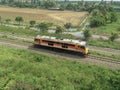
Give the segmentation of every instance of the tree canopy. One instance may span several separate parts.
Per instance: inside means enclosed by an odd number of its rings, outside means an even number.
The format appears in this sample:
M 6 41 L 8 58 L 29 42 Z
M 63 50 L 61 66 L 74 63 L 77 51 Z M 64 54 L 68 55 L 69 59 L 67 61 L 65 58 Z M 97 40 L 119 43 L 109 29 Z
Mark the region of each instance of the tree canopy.
M 22 17 L 21 16 L 17 16 L 15 19 L 15 21 L 19 23 L 20 26 L 20 23 L 24 21 Z

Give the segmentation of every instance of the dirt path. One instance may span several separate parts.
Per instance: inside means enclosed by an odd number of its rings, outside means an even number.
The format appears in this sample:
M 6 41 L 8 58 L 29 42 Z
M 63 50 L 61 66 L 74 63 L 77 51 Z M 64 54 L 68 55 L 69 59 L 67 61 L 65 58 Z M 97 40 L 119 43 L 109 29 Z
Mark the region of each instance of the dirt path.
M 38 49 L 29 47 L 33 44 L 23 43 L 22 43 L 15 41 L 17 42 L 10 40 L 0 40 L 0 45 L 3 46 L 11 46 L 15 48 L 25 49 L 28 50 L 33 51 L 33 52 L 47 55 L 56 57 L 57 58 L 62 58 L 68 60 L 76 61 L 87 64 L 98 65 L 98 66 L 107 67 L 112 68 L 110 69 L 120 70 L 120 64 L 119 64 L 108 62 L 97 60 L 92 59 L 88 58 L 83 58 L 79 56 L 75 56 L 68 54 L 61 53 L 57 53 L 54 51 L 47 50 L 40 48 Z

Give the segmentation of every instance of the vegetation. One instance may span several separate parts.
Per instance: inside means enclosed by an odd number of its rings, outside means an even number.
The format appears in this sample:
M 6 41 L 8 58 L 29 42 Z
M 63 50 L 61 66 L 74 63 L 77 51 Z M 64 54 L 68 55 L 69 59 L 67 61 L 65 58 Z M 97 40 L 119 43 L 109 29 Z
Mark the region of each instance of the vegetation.
M 57 26 L 56 29 L 55 33 L 58 34 L 62 34 L 62 33 L 64 30 L 65 29 L 60 26 Z
M 102 56 L 108 58 L 112 58 L 114 60 L 120 60 L 120 56 L 119 55 L 109 54 L 108 54 L 97 52 L 93 51 L 95 52 L 91 51 L 90 50 L 90 54 L 97 55 L 98 56 Z
M 58 1 L 58 2 L 54 0 L 31 0 L 30 2 L 26 2 L 23 0 L 24 1 L 12 0 L 13 1 L 9 0 L 4 0 L 6 1 L 2 0 L 1 0 L 0 4 L 3 5 L 7 5 L 13 7 L 15 7 L 26 8 L 24 7 L 29 8 L 27 7 L 32 8 L 38 8 L 47 9 L 56 8 L 60 8 L 57 10 L 68 10 L 81 11 L 85 10 L 90 12 L 92 8 L 95 3 L 93 2 L 83 2 L 85 1 L 74 2 Z
M 31 27 L 33 27 L 36 23 L 36 21 L 32 20 L 29 22 Z
M 17 21 L 20 26 L 20 23 L 24 21 L 22 17 L 21 16 L 17 16 L 15 19 L 16 23 Z
M 47 23 L 43 22 L 37 25 L 38 29 L 40 29 L 41 32 L 47 32 L 48 28 L 52 26 L 54 24 L 50 23 Z
M 114 40 L 118 38 L 118 34 L 116 33 L 112 33 L 112 36 L 108 39 L 113 42 Z
M 84 34 L 85 41 L 86 39 L 88 41 L 92 34 L 90 30 L 88 29 L 86 29 L 83 34 Z
M 104 26 L 97 27 L 91 28 L 91 30 L 94 34 L 98 34 L 108 36 L 109 35 L 110 37 L 111 33 L 118 33 L 120 35 L 119 27 L 120 23 L 120 12 L 118 12 L 116 13 L 118 18 L 116 22 L 111 23 L 107 24 Z
M 63 37 L 61 38 L 66 38 L 75 39 L 75 37 L 71 36 L 73 35 L 67 34 L 61 34 L 57 35 L 59 34 L 55 34 L 44 32 L 46 33 L 37 31 L 27 29 L 15 28 L 3 26 L 0 26 L 0 32 L 9 33 L 21 35 L 30 36 L 42 35 L 53 36 L 60 38 Z M 89 40 L 88 44 L 92 46 L 106 47 L 109 48 L 120 49 L 119 45 L 120 45 L 119 41 L 118 44 L 116 41 L 114 44 L 114 42 L 99 40 Z
M 9 24 L 11 20 L 12 19 L 6 19 L 6 23 Z
M 39 31 L 31 30 L 27 28 L 23 29 L 21 28 L 14 28 L 0 25 L 0 32 L 9 33 L 21 35 L 30 36 L 43 35 L 50 36 L 54 36 L 59 38 L 63 37 L 61 38 L 69 38 L 73 39 L 74 37 L 72 35 L 68 34 L 59 34 L 59 35 L 55 33 L 56 34 L 52 33 L 44 32 Z
M 67 23 L 63 26 L 67 29 L 68 29 L 68 32 L 69 30 L 72 26 L 72 24 L 71 23 Z
M 0 64 L 1 67 L 0 72 L 0 89 L 14 90 L 15 89 L 27 89 L 32 90 L 46 89 L 48 90 L 53 89 L 55 90 L 60 89 L 65 90 L 69 89 L 69 90 L 88 89 L 94 90 L 98 89 L 98 90 L 102 89 L 102 90 L 106 89 L 107 90 L 119 90 L 120 88 L 119 83 L 120 85 L 120 75 L 119 77 L 120 72 L 118 71 L 114 71 L 100 67 L 87 65 L 81 64 L 79 62 L 66 60 L 61 59 L 50 56 L 43 55 L 41 54 L 33 53 L 30 51 L 23 50 L 6 47 L 0 46 L 0 59 L 1 57 Z
M 90 21 L 90 25 L 93 27 L 103 26 L 109 23 L 116 22 L 117 20 L 117 16 L 113 8 L 108 5 L 104 4 L 101 4 L 99 5 L 93 9 L 92 14 L 91 20 Z
M 120 43 L 118 42 L 114 43 L 116 42 L 105 41 L 101 40 L 89 40 L 88 44 L 92 46 L 104 47 L 108 48 L 119 49 L 120 51 Z

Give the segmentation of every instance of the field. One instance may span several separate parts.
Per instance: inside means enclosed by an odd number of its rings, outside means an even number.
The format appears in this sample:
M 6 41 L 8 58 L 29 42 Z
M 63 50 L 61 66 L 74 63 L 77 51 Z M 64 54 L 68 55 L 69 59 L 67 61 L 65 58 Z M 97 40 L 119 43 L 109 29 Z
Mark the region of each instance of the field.
M 0 46 L 0 89 L 3 90 L 16 90 L 14 89 L 21 90 L 46 90 L 105 90 L 119 90 L 120 88 L 119 83 L 120 85 L 120 71 L 113 71 L 106 68 L 98 67 L 94 65 L 92 66 L 93 65 L 80 64 L 79 62 L 71 61 L 70 61 L 66 59 L 60 59 L 53 57 L 48 56 L 41 54 L 34 53 L 27 50 L 15 49 L 15 48 Z
M 117 22 L 115 22 L 105 25 L 107 26 L 103 26 L 96 28 L 92 28 L 92 30 L 94 34 L 98 34 L 110 36 L 112 32 L 113 33 L 119 33 L 120 36 L 120 12 L 117 12 L 117 18 L 118 16 Z M 118 29 L 119 27 L 119 31 Z
M 62 25 L 68 22 L 70 22 L 75 26 L 79 25 L 81 22 L 85 17 L 87 13 L 88 12 L 81 12 L 65 11 L 58 11 L 42 10 L 36 9 L 20 8 L 4 7 L 0 7 L 0 17 L 1 15 L 3 19 L 8 19 L 8 18 L 12 19 L 13 22 L 15 18 L 15 17 L 20 16 L 21 16 L 25 19 L 23 20 L 28 23 L 30 20 L 34 20 L 38 22 L 50 22 L 55 24 L 56 25 Z

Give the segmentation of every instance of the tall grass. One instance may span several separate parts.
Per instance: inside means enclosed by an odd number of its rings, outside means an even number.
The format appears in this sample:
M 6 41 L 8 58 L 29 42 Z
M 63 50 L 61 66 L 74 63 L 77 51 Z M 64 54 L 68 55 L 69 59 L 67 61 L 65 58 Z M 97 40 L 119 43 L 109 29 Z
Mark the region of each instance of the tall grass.
M 94 64 L 93 66 L 91 65 L 81 64 L 77 62 L 70 61 L 65 59 L 61 59 L 53 57 L 35 53 L 25 50 L 16 49 L 7 47 L 0 46 L 0 89 L 5 90 L 3 89 L 10 90 L 55 90 L 119 90 L 120 88 L 120 71 L 114 71 L 104 68 L 95 66 Z
M 90 40 L 88 43 L 89 45 L 94 46 L 103 47 L 108 48 L 119 49 L 120 51 L 120 43 L 119 42 L 115 42 L 105 41 L 94 40 Z

